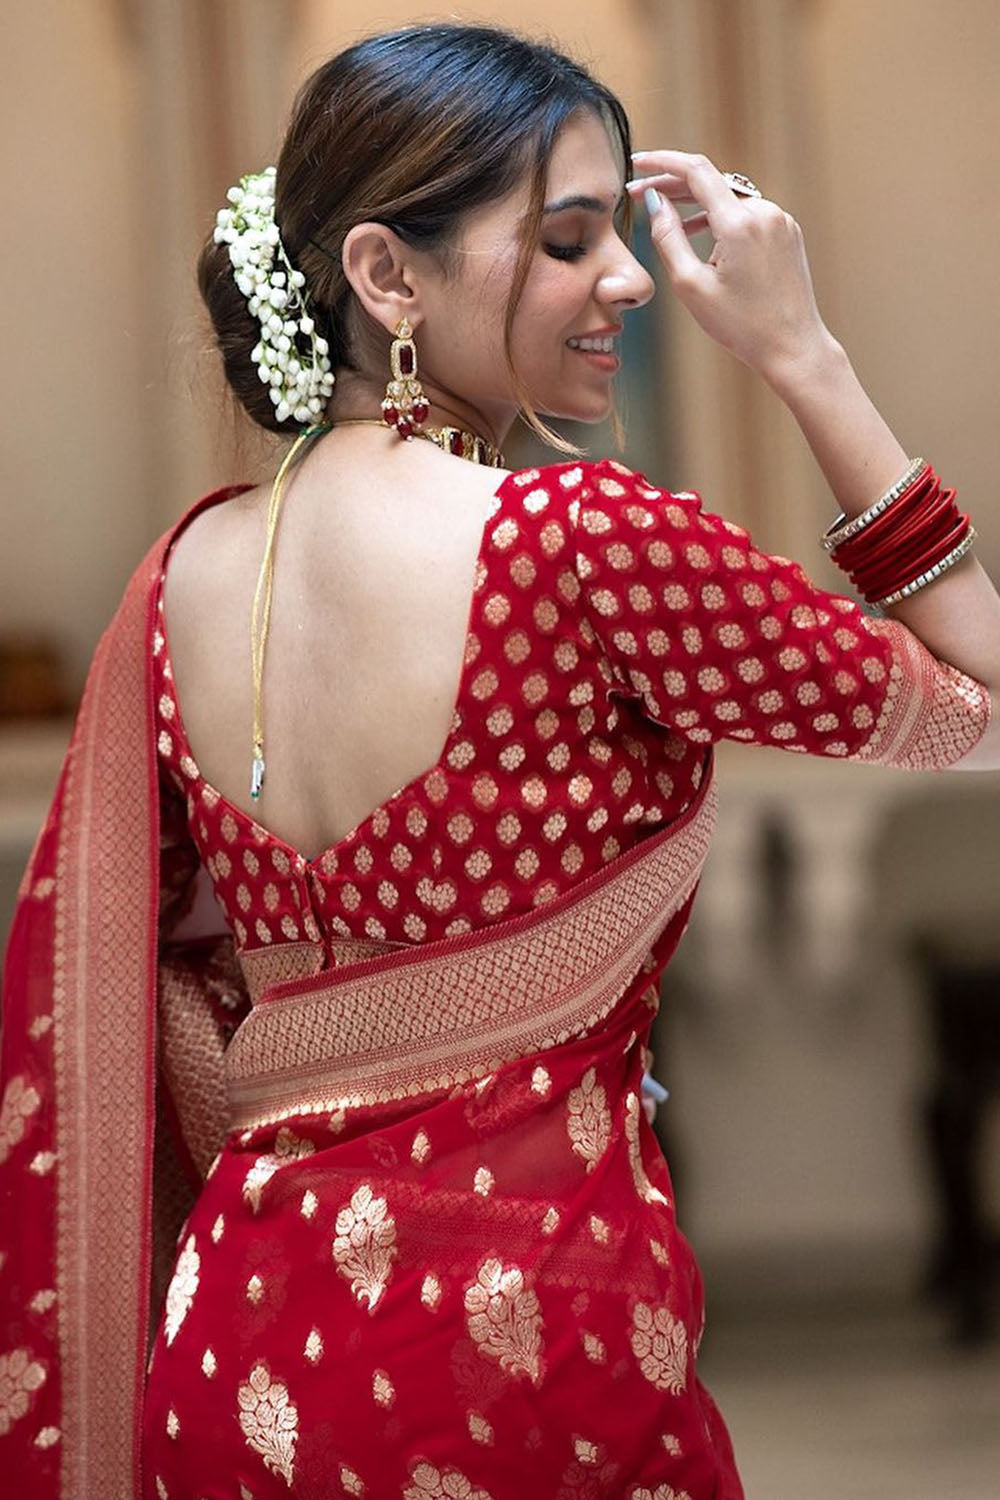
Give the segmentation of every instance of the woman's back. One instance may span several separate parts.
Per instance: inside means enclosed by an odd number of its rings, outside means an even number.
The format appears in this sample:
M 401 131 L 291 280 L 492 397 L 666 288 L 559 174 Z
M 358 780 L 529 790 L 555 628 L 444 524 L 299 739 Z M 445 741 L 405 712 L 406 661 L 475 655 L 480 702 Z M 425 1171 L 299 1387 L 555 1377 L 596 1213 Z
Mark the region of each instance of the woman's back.
M 251 951 L 308 939 L 310 963 L 323 962 L 323 947 L 343 938 L 410 943 L 458 935 L 544 904 L 685 810 L 700 785 L 705 750 L 633 708 L 635 690 L 609 658 L 595 630 L 578 569 L 596 567 L 597 539 L 575 532 L 581 504 L 621 510 L 627 490 L 606 464 L 568 463 L 504 474 L 444 462 L 394 473 L 386 466 L 381 492 L 359 467 L 304 471 L 288 491 L 276 555 L 273 653 L 265 661 L 266 793 L 257 805 L 248 796 L 251 701 L 247 622 L 264 522 L 260 498 L 251 493 L 208 508 L 182 532 L 166 569 L 172 606 L 154 640 L 158 746 L 165 783 L 181 794 L 164 804 L 165 835 L 190 854 L 177 867 L 182 882 L 196 857 L 206 867 L 245 964 Z
M 374 445 L 371 434 L 344 434 L 323 445 L 290 477 L 282 504 L 276 549 L 274 596 L 264 675 L 268 776 L 260 803 L 249 800 L 252 707 L 250 616 L 265 538 L 269 485 L 205 510 L 182 534 L 171 554 L 164 591 L 164 609 L 181 713 L 199 770 L 224 796 L 309 858 L 337 843 L 395 791 L 435 765 L 449 730 L 461 673 L 482 534 L 505 472 L 452 461 L 427 443 Z

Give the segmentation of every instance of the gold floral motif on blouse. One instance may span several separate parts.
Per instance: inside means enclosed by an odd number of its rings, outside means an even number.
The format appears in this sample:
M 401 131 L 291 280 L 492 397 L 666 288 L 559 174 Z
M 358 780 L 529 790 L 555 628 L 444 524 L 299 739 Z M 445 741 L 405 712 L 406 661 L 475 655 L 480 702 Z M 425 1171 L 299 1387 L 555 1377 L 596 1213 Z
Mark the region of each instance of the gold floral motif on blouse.
M 596 1080 L 596 1070 L 591 1066 L 584 1075 L 579 1086 L 570 1091 L 567 1102 L 567 1129 L 573 1152 L 585 1162 L 587 1173 L 591 1172 L 607 1147 L 611 1132 L 611 1117 L 607 1106 L 605 1089 Z
M 31 1394 L 42 1386 L 46 1378 L 46 1371 L 43 1365 L 32 1359 L 28 1348 L 18 1348 L 0 1356 L 0 1436 L 6 1435 L 15 1422 L 24 1416 L 28 1410 Z
M 255 1365 L 247 1380 L 240 1385 L 238 1393 L 239 1421 L 248 1446 L 261 1456 L 267 1469 L 279 1476 L 291 1487 L 294 1475 L 294 1454 L 298 1433 L 298 1412 L 285 1385 L 272 1378 L 267 1364 L 262 1361 Z
M 332 1253 L 340 1273 L 349 1283 L 356 1299 L 367 1304 L 369 1312 L 373 1313 L 384 1292 L 392 1270 L 392 1261 L 398 1255 L 395 1218 L 388 1212 L 386 1199 L 374 1195 L 371 1186 L 362 1182 L 355 1191 L 349 1204 L 338 1213 Z
M 433 1465 L 421 1460 L 414 1460 L 411 1464 L 410 1483 L 403 1489 L 403 1500 L 493 1500 L 488 1491 L 474 1486 L 470 1480 L 453 1467 L 441 1471 Z
M 686 1328 L 664 1305 L 654 1308 L 640 1302 L 634 1309 L 630 1342 L 643 1374 L 657 1389 L 680 1395 L 687 1383 L 688 1353 L 688 1338 Z
M 490 1258 L 479 1267 L 476 1281 L 466 1288 L 465 1299 L 468 1331 L 481 1356 L 496 1361 L 504 1371 L 514 1376 L 526 1375 L 536 1387 L 542 1379 L 541 1341 L 542 1323 L 539 1302 L 535 1291 L 525 1286 L 523 1273 L 516 1265 L 505 1269 L 500 1259 Z
M 171 1345 L 185 1317 L 191 1306 L 199 1284 L 200 1262 L 194 1235 L 190 1234 L 178 1259 L 166 1296 L 165 1324 L 164 1329 L 167 1345 Z

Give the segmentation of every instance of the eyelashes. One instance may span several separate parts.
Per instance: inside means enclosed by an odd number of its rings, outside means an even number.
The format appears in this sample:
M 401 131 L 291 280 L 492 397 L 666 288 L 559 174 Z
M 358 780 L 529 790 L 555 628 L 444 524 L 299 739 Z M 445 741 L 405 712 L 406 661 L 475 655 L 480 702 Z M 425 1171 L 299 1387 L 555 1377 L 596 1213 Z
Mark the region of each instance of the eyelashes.
M 586 253 L 586 248 L 583 244 L 567 245 L 548 244 L 544 247 L 547 254 L 555 259 L 569 262 L 577 260 Z

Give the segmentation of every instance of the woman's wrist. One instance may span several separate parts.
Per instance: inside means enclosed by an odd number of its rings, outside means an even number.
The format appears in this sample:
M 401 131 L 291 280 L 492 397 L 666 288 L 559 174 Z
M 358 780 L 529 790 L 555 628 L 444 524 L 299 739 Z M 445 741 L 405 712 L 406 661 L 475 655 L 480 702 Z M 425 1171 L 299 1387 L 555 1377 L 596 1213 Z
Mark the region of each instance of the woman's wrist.
M 843 347 L 828 333 L 797 357 L 769 370 L 769 383 L 791 412 L 808 443 L 842 512 L 849 518 L 858 515 L 901 476 L 912 456 L 905 451 L 866 393 Z
M 845 349 L 824 326 L 816 336 L 794 353 L 783 356 L 758 372 L 770 387 L 794 414 L 797 402 L 810 396 L 815 389 L 842 379 L 852 368 Z

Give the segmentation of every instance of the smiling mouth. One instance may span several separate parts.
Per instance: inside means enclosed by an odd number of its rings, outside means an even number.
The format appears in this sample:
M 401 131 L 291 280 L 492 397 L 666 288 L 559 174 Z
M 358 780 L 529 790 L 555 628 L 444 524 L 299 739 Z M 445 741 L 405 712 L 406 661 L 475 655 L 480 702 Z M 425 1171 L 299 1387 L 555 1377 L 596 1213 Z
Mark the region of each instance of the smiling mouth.
M 615 341 L 615 335 L 572 338 L 567 340 L 567 345 L 571 348 L 592 352 L 612 354 L 616 352 Z

